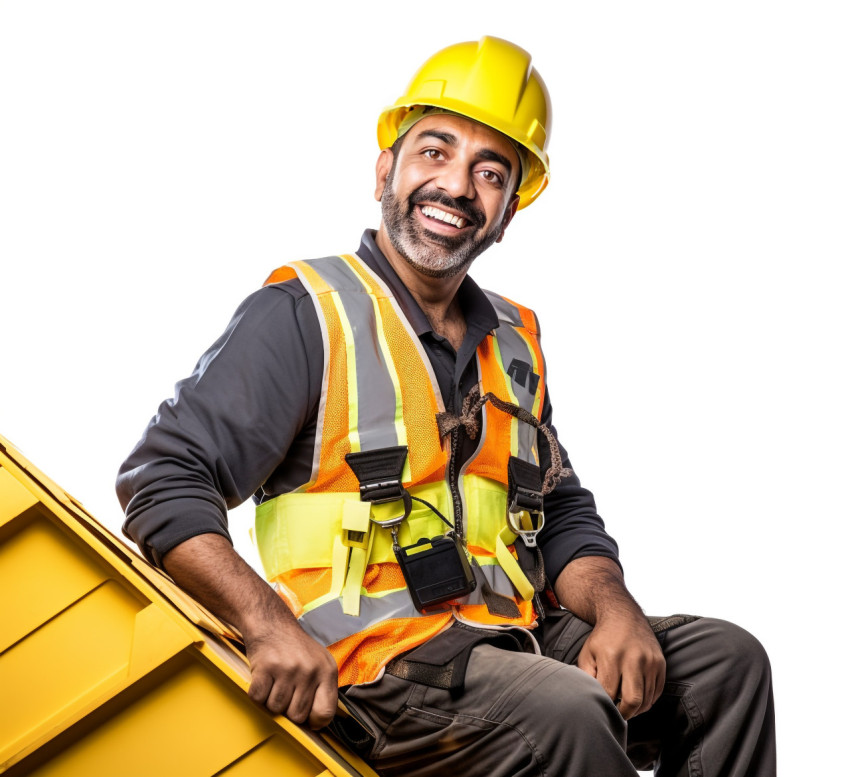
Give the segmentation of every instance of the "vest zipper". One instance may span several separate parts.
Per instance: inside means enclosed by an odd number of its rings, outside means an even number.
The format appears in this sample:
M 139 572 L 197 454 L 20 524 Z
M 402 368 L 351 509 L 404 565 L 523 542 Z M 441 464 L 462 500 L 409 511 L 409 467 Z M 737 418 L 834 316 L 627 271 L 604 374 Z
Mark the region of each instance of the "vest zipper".
M 456 455 L 459 439 L 460 428 L 458 427 L 451 431 L 451 445 L 448 472 L 449 485 L 452 502 L 454 518 L 455 531 L 462 542 L 465 536 L 463 524 L 463 508 L 462 501 L 456 469 Z

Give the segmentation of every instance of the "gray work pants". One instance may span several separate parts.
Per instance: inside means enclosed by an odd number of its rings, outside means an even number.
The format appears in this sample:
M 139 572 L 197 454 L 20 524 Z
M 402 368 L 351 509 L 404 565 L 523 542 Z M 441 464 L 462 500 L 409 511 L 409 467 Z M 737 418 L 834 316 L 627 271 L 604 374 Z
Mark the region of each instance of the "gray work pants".
M 769 662 L 761 645 L 749 633 L 727 622 L 705 618 L 684 622 L 672 619 L 655 627 L 668 664 L 664 693 L 652 709 L 626 723 L 598 682 L 573 665 L 591 627 L 569 613 L 544 630 L 544 656 L 481 644 L 471 650 L 462 692 L 437 688 L 388 674 L 374 683 L 351 687 L 346 694 L 370 725 L 377 738 L 367 757 L 381 775 L 492 777 L 544 775 L 548 777 L 634 777 L 637 770 L 655 769 L 659 777 L 776 777 L 772 692 Z

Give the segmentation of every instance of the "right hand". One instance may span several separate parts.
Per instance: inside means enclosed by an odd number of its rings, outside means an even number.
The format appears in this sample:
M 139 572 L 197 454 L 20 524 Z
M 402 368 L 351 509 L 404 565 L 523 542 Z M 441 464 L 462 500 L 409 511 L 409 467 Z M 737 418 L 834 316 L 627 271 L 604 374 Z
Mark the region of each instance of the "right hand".
M 178 585 L 224 620 L 234 625 L 243 636 L 252 676 L 249 696 L 275 714 L 282 714 L 297 724 L 307 723 L 315 730 L 331 722 L 337 708 L 337 665 L 329 652 L 304 632 L 282 599 L 233 549 L 228 539 L 218 534 L 208 533 L 194 536 L 173 548 L 163 558 L 164 567 Z
M 308 725 L 315 730 L 326 726 L 334 717 L 337 707 L 337 686 L 338 670 L 335 660 L 327 650 L 303 631 L 297 623 L 278 620 L 275 624 L 264 623 L 258 632 L 243 634 L 252 675 L 248 696 L 275 714 L 282 714 L 295 723 Z

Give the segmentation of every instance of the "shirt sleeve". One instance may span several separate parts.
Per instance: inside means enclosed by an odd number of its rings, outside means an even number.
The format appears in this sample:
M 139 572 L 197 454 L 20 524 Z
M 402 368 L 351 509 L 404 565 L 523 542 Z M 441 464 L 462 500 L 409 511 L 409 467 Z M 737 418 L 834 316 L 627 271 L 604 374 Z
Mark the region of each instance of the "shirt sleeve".
M 606 532 L 603 520 L 598 514 L 593 494 L 581 485 L 579 478 L 574 471 L 568 476 L 562 477 L 555 489 L 544 497 L 544 508 L 545 524 L 537 538 L 543 554 L 545 569 L 548 577 L 553 583 L 566 565 L 573 560 L 588 556 L 601 556 L 613 559 L 619 564 L 617 542 Z M 542 474 L 550 465 L 549 443 L 543 434 L 539 432 L 538 437 Z M 555 429 L 551 426 L 552 410 L 547 389 L 541 421 L 557 436 Z M 558 441 L 563 466 L 572 469 L 567 452 Z
M 310 298 L 293 292 L 291 283 L 265 287 L 244 300 L 222 335 L 201 358 L 191 375 L 176 385 L 174 397 L 162 403 L 143 436 L 119 470 L 116 490 L 126 516 L 123 532 L 135 541 L 149 561 L 161 567 L 162 557 L 175 546 L 198 534 L 215 533 L 230 539 L 227 526 L 227 509 L 239 505 L 257 491 L 282 461 L 298 435 L 316 414 L 319 399 L 322 365 L 321 333 Z

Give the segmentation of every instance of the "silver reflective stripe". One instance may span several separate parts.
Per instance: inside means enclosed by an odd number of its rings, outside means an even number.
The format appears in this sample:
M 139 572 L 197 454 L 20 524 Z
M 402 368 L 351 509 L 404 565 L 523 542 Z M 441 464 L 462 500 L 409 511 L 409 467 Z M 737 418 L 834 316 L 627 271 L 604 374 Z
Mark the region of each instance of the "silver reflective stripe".
M 502 324 L 495 332 L 498 341 L 504 370 L 509 370 L 515 359 L 525 363 L 532 369 L 533 359 L 527 343 L 513 327 Z M 518 404 L 532 414 L 537 391 L 531 392 L 535 379 L 531 374 L 521 376 L 525 384 L 519 382 L 518 375 L 507 375 L 507 380 L 511 382 Z M 536 428 L 524 422 L 518 422 L 518 456 L 529 462 L 535 462 L 534 450 L 536 450 L 537 434 Z
M 309 635 L 326 647 L 387 620 L 422 617 L 422 613 L 414 607 L 408 591 L 404 589 L 381 596 L 360 596 L 360 613 L 357 617 L 343 613 L 341 599 L 333 599 L 303 614 L 299 619 L 299 623 Z M 494 592 L 513 599 L 517 592 L 499 565 L 485 565 L 475 570 L 476 576 L 483 575 Z M 475 591 L 457 602 L 461 605 L 486 605 L 480 582 Z M 436 608 L 429 610 L 428 615 L 447 611 L 452 608 L 447 605 L 443 610 Z
M 515 327 L 523 327 L 524 325 L 518 308 L 499 295 L 488 291 L 484 291 L 496 311 L 498 317 L 500 321 L 505 322 Z
M 323 259 L 311 260 L 309 264 L 331 288 L 337 291 L 354 340 L 355 370 L 357 385 L 357 424 L 361 450 L 371 450 L 399 445 L 399 441 L 395 424 L 396 414 L 396 394 L 385 356 L 381 347 L 374 307 L 373 298 L 358 277 L 341 257 L 328 257 Z M 322 313 L 317 304 L 317 311 L 321 317 Z
M 379 623 L 392 619 L 405 619 L 421 617 L 422 613 L 415 608 L 406 588 L 378 597 L 360 596 L 360 614 L 356 616 L 348 615 L 343 612 L 341 599 L 335 599 L 325 603 L 305 613 L 299 618 L 299 622 L 306 632 L 324 646 L 329 646 L 343 639 L 363 631 Z
M 310 481 L 295 489 L 303 492 L 316 482 L 319 473 L 324 422 L 327 404 L 327 385 L 329 377 L 329 361 L 330 347 L 326 321 L 314 291 L 306 277 L 297 265 L 291 265 L 295 271 L 299 279 L 310 296 L 315 308 L 322 338 L 323 356 L 323 382 L 318 411 L 316 433 L 314 443 Z
M 492 589 L 497 593 L 507 597 L 512 598 L 516 596 L 516 591 L 503 569 L 498 564 L 492 565 L 479 565 L 473 568 L 474 573 L 478 578 L 482 573 Z M 482 594 L 480 582 L 475 590 L 464 599 L 460 600 L 462 604 L 487 604 Z

